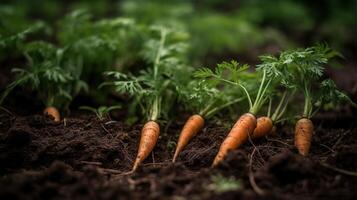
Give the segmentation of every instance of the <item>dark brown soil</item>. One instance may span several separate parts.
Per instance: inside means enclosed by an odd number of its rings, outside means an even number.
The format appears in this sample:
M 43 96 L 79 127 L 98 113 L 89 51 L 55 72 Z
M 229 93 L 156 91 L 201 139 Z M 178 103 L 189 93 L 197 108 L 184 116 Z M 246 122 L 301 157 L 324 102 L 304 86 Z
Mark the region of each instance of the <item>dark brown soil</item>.
M 355 173 L 357 168 L 357 128 L 353 122 L 357 119 L 352 116 L 348 127 L 342 128 L 338 126 L 320 126 L 325 122 L 329 123 L 327 118 L 315 119 L 317 129 L 314 137 L 310 156 L 306 158 L 299 156 L 293 147 L 292 129 L 288 126 L 281 128 L 277 136 L 249 142 L 241 149 L 231 152 L 225 162 L 216 169 L 211 169 L 210 165 L 219 147 L 229 128 L 211 121 L 204 129 L 187 147 L 182 153 L 177 163 L 172 164 L 170 160 L 173 154 L 178 132 L 183 123 L 171 124 L 162 127 L 162 132 L 154 152 L 136 173 L 128 175 L 122 174 L 130 170 L 136 153 L 141 125 L 130 127 L 119 122 L 111 121 L 100 122 L 94 116 L 80 115 L 75 118 L 67 118 L 64 122 L 57 124 L 39 115 L 24 117 L 17 117 L 1 110 L 0 118 L 1 122 L 0 127 L 0 199 L 196 199 L 357 199 L 357 178 Z M 216 181 L 215 177 L 224 177 L 239 183 L 236 188 L 229 190 Z

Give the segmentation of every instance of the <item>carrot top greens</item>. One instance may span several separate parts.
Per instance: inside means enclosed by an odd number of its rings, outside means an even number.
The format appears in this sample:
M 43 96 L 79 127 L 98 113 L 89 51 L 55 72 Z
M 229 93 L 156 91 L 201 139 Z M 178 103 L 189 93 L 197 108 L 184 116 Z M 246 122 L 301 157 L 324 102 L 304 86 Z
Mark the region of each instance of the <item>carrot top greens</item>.
M 85 83 L 78 79 L 80 77 L 69 72 L 70 67 L 76 67 L 71 65 L 65 48 L 58 48 L 51 44 L 46 42 L 32 42 L 23 46 L 23 53 L 27 60 L 27 64 L 25 68 L 15 68 L 12 70 L 16 75 L 16 79 L 11 83 L 8 86 L 2 95 L 0 101 L 1 104 L 6 97 L 15 87 L 19 86 L 24 88 L 29 87 L 36 91 L 40 100 L 42 100 L 45 106 L 54 106 L 62 108 L 67 107 L 73 96 L 83 89 L 87 89 Z
M 105 72 L 105 75 L 114 79 L 112 81 L 101 83 L 101 87 L 107 85 L 114 86 L 115 91 L 119 93 L 125 93 L 134 98 L 134 103 L 137 103 L 146 116 L 148 120 L 156 121 L 162 117 L 167 117 L 167 114 L 175 98 L 174 83 L 185 77 L 185 72 L 189 72 L 189 67 L 187 66 L 182 58 L 186 51 L 187 47 L 184 38 L 180 37 L 181 33 L 162 26 L 153 26 L 149 28 L 148 33 L 149 38 L 145 43 L 141 53 L 142 56 L 150 66 L 145 68 L 137 75 L 127 74 L 116 71 Z
M 78 109 L 86 110 L 91 112 L 95 114 L 100 121 L 102 121 L 106 119 L 110 119 L 110 117 L 109 113 L 114 110 L 119 109 L 122 107 L 118 105 L 119 106 L 109 106 L 111 107 L 103 106 L 99 106 L 98 108 L 94 108 L 89 106 L 82 106 Z
M 213 78 L 222 82 L 234 85 L 239 87 L 247 98 L 249 105 L 249 112 L 256 115 L 267 99 L 267 94 L 271 86 L 272 81 L 275 77 L 275 74 L 269 74 L 265 69 L 261 70 L 257 73 L 250 73 L 247 71 L 249 67 L 248 65 L 242 65 L 235 61 L 229 62 L 224 62 L 216 67 L 214 71 L 210 69 L 206 68 L 200 69 L 196 74 L 197 77 L 204 78 Z M 261 81 L 259 85 L 256 84 L 256 80 L 260 77 Z M 252 95 L 256 95 L 256 99 L 252 99 Z
M 178 97 L 180 102 L 182 102 L 186 109 L 198 114 L 206 118 L 210 118 L 219 111 L 232 105 L 245 99 L 238 93 L 232 93 L 229 86 L 222 87 L 219 82 L 213 79 L 195 79 L 185 84 L 177 86 Z
M 261 57 L 264 62 L 261 66 L 262 66 L 268 69 L 274 69 L 270 73 L 276 73 L 281 77 L 282 83 L 285 87 L 302 92 L 304 96 L 304 109 L 302 115 L 302 117 L 310 118 L 324 105 L 328 103 L 332 103 L 336 104 L 341 101 L 348 101 L 352 102 L 345 94 L 338 90 L 332 80 L 323 80 L 323 75 L 326 65 L 331 58 L 341 55 L 339 53 L 334 51 L 324 44 L 318 44 L 318 45 L 304 49 L 299 49 L 282 52 L 279 57 L 269 56 L 263 56 Z M 279 68 L 281 70 L 274 70 Z M 319 88 L 319 90 L 315 89 Z

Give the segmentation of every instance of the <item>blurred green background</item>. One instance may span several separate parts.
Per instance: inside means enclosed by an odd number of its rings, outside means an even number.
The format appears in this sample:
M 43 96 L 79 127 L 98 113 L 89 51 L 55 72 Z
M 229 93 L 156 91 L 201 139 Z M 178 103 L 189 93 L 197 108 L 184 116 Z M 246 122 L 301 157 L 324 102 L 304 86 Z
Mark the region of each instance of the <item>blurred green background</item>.
M 244 60 L 254 61 L 257 55 L 264 53 L 274 53 L 280 50 L 297 46 L 307 46 L 319 41 L 324 41 L 343 53 L 348 58 L 352 60 L 357 46 L 356 32 L 357 6 L 357 1 L 353 0 L 319 0 L 315 1 L 301 0 L 277 0 L 273 1 L 249 0 L 224 1 L 220 0 L 134 0 L 121 1 L 117 0 L 97 1 L 71 1 L 49 0 L 2 0 L 0 10 L 0 17 L 1 35 L 12 34 L 37 21 L 43 21 L 55 27 L 57 21 L 67 14 L 77 9 L 85 9 L 93 16 L 93 20 L 121 16 L 133 18 L 138 22 L 147 23 L 161 23 L 186 29 L 191 35 L 192 48 L 190 55 L 192 63 L 196 65 L 213 64 L 226 58 L 237 57 Z
M 4 88 L 11 80 L 11 67 L 17 67 L 25 61 L 16 47 L 21 40 L 29 41 L 40 40 L 47 41 L 59 47 L 71 46 L 73 53 L 81 54 L 81 79 L 89 83 L 90 92 L 97 92 L 97 87 L 103 80 L 99 74 L 106 70 L 113 68 L 134 71 L 142 66 L 142 62 L 139 58 L 138 52 L 145 37 L 140 32 L 140 25 L 148 25 L 159 24 L 167 26 L 182 32 L 181 37 L 185 37 L 190 46 L 186 56 L 189 64 L 195 67 L 213 66 L 221 61 L 235 59 L 242 63 L 257 64 L 258 56 L 264 54 L 277 54 L 279 51 L 297 47 L 307 47 L 319 42 L 325 42 L 344 55 L 344 61 L 340 62 L 344 69 L 338 71 L 330 68 L 327 75 L 336 80 L 340 87 L 356 97 L 357 91 L 357 73 L 355 52 L 357 52 L 357 0 L 318 0 L 314 1 L 302 0 L 277 0 L 273 1 L 255 0 L 169 0 L 108 0 L 104 1 L 88 0 L 71 1 L 49 0 L 2 0 L 0 4 L 0 38 L 3 42 L 0 46 L 0 63 L 1 67 L 0 88 Z M 106 96 L 95 94 L 88 94 L 95 97 L 97 102 L 104 103 Z M 37 28 L 43 30 L 36 34 L 27 34 Z

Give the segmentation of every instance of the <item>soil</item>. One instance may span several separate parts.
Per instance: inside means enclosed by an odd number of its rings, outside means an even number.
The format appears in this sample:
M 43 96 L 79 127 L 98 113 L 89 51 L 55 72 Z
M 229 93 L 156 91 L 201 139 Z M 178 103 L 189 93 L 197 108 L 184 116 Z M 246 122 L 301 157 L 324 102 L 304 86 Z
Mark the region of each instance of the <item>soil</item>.
M 142 125 L 129 126 L 117 121 L 100 121 L 94 116 L 79 114 L 72 118 L 66 118 L 62 123 L 55 123 L 42 115 L 17 116 L 1 110 L 0 119 L 0 199 L 197 199 L 357 199 L 357 178 L 355 172 L 357 168 L 357 128 L 355 124 L 356 117 L 352 116 L 343 128 L 331 124 L 328 117 L 315 118 L 316 130 L 313 140 L 311 154 L 307 157 L 299 156 L 293 146 L 293 131 L 290 126 L 280 127 L 277 135 L 255 141 L 250 141 L 239 150 L 230 152 L 226 160 L 216 169 L 209 168 L 229 128 L 214 121 L 209 122 L 199 135 L 198 134 L 181 154 L 178 162 L 173 164 L 171 160 L 180 128 L 184 122 L 163 124 L 161 135 L 152 155 L 144 163 L 136 173 L 124 174 L 131 169 L 136 153 Z M 239 184 L 230 189 L 216 181 L 216 177 L 223 177 Z M 320 126 L 326 123 L 330 126 Z

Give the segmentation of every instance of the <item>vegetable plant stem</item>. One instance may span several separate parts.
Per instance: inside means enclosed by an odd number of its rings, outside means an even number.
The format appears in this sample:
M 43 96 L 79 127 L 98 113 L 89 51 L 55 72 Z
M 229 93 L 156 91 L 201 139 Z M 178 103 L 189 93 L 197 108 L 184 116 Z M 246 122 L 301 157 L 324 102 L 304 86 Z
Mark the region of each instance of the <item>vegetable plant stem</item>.
M 208 117 L 207 118 L 209 117 L 220 110 L 225 108 L 233 104 L 243 100 L 246 97 L 243 97 L 239 98 L 235 100 L 228 102 L 227 103 L 215 108 L 207 112 L 204 116 Z
M 160 42 L 155 59 L 154 64 L 154 81 L 157 82 L 158 80 L 158 70 L 160 61 L 166 38 L 167 33 L 165 29 L 163 27 L 160 32 L 161 36 Z M 150 117 L 150 120 L 155 121 L 158 119 L 160 113 L 160 109 L 161 99 L 158 94 L 156 94 L 152 105 Z
M 280 112 L 282 108 L 282 106 L 285 101 L 287 95 L 287 91 L 286 90 L 283 94 L 283 95 L 276 109 L 271 118 L 273 122 L 274 121 L 275 121 L 280 113 Z

